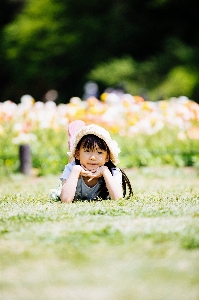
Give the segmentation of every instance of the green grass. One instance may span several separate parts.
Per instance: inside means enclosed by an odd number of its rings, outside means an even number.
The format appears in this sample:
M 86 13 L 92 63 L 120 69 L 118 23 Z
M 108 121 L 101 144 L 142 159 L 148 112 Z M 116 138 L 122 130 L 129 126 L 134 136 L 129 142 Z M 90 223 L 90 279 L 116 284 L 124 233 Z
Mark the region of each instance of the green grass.
M 70 204 L 65 204 L 51 201 L 48 196 L 49 189 L 57 187 L 59 182 L 58 177 L 49 176 L 41 178 L 13 175 L 8 178 L 1 178 L 0 185 L 0 299 L 9 300 L 113 300 L 199 300 L 199 179 L 196 172 L 190 168 L 178 169 L 167 167 L 161 167 L 157 169 L 147 168 L 127 170 L 135 195 L 131 200 L 92 202 L 78 202 Z

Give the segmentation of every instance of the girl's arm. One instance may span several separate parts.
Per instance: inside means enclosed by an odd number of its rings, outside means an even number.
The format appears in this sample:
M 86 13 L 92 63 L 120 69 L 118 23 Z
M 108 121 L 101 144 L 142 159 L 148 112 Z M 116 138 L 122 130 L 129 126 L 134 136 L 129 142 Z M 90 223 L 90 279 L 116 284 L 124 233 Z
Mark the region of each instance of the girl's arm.
M 91 176 L 92 174 L 92 172 L 84 169 L 79 165 L 75 165 L 72 169 L 70 174 L 67 180 L 63 180 L 62 190 L 60 196 L 61 201 L 63 202 L 70 203 L 73 201 L 75 194 L 77 186 L 77 183 L 80 175 L 87 177 Z
M 64 202 L 69 203 L 73 201 L 75 195 L 78 179 L 82 169 L 80 165 L 75 165 L 72 170 L 68 179 L 63 181 L 62 192 L 61 190 L 60 198 L 62 202 Z
M 110 171 L 107 166 L 102 166 L 101 168 L 100 166 L 100 171 L 104 178 L 109 194 L 111 198 L 111 199 L 115 200 L 119 199 L 123 197 L 123 194 L 122 185 L 117 183 L 112 175 Z

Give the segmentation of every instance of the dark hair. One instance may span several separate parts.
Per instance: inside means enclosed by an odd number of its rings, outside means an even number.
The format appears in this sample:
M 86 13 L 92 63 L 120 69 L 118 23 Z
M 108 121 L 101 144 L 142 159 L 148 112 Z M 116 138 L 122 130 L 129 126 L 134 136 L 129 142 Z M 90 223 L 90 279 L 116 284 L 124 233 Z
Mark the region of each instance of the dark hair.
M 84 136 L 83 136 L 77 145 L 76 150 L 80 150 L 81 146 L 87 149 L 89 149 L 93 150 L 96 144 L 102 150 L 107 151 L 110 155 L 110 151 L 105 141 L 97 136 L 93 134 L 89 134 Z M 133 191 L 131 185 L 131 184 L 127 176 L 123 170 L 119 168 L 122 174 L 123 197 L 125 197 L 127 192 L 127 187 L 128 189 L 128 193 L 127 198 L 129 198 L 133 195 Z M 103 181 L 102 188 L 99 195 L 98 194 L 98 198 L 105 199 L 109 196 L 108 190 L 105 183 L 105 182 L 104 178 Z M 110 159 L 105 165 L 105 167 L 106 165 L 112 174 L 113 169 L 116 169 L 116 166 L 112 163 Z M 80 161 L 75 158 L 76 165 L 80 165 Z

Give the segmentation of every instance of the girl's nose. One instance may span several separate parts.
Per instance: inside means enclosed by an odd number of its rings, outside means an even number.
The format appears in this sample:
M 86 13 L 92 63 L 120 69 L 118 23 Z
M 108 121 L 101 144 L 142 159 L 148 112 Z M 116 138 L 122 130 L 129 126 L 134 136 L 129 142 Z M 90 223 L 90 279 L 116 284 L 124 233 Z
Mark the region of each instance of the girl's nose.
M 95 155 L 93 153 L 90 157 L 91 160 L 95 160 Z

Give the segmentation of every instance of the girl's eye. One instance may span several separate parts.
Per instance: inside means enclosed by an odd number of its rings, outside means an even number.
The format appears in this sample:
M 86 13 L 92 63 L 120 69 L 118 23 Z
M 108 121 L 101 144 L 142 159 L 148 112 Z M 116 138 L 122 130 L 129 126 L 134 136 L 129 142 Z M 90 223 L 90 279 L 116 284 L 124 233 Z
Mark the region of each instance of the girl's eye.
M 98 151 L 98 154 L 102 154 L 102 151 Z

